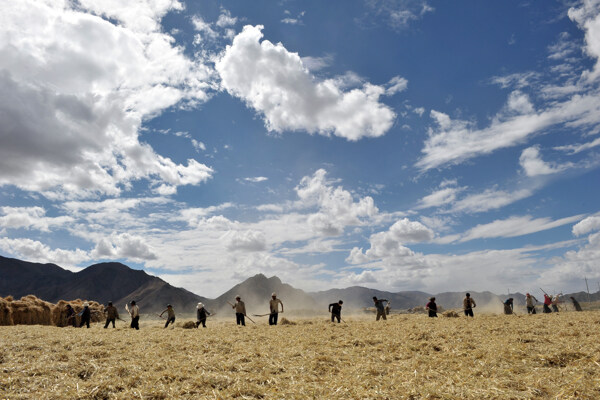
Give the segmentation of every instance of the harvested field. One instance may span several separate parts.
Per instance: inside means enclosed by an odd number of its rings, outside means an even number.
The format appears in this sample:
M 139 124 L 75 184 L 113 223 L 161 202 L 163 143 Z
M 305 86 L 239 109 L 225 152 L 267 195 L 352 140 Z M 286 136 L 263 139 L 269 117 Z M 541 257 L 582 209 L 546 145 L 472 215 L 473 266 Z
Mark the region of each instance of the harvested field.
M 183 318 L 175 328 L 163 329 L 160 321 L 145 321 L 140 331 L 129 330 L 122 321 L 117 329 L 103 329 L 99 323 L 91 329 L 60 328 L 49 326 L 0 326 L 0 398 L 17 399 L 101 399 L 124 398 L 162 399 L 179 398 L 202 399 L 294 399 L 313 398 L 336 399 L 600 399 L 600 312 L 570 313 L 545 315 L 478 315 L 474 318 L 429 318 L 423 315 L 391 315 L 387 321 L 374 322 L 370 319 L 345 316 L 346 324 L 332 324 L 322 319 L 305 320 L 288 317 L 293 324 L 270 327 L 263 318 L 255 325 L 237 327 L 233 318 L 227 321 L 209 320 L 206 329 L 182 329 Z

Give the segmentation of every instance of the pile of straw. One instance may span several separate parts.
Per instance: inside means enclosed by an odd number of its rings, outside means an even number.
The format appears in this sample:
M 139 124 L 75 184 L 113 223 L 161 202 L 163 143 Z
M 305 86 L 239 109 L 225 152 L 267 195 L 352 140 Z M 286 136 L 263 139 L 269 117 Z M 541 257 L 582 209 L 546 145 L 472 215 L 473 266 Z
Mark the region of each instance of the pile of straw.
M 12 296 L 9 296 L 5 298 L 0 298 L 0 326 L 13 325 L 13 323 L 11 311 L 10 304 L 13 300 Z
M 455 318 L 461 317 L 459 313 L 455 311 L 450 310 L 448 311 L 447 311 L 442 314 L 444 317 Z
M 56 305 L 40 299 L 33 295 L 23 296 L 20 300 L 14 300 L 11 295 L 5 298 L 0 298 L 0 326 L 15 325 L 53 325 L 61 327 L 67 326 L 66 309 L 66 305 L 70 304 L 76 313 L 79 313 L 83 308 L 84 301 L 79 299 L 67 302 L 63 300 L 59 301 Z M 104 320 L 104 307 L 98 303 L 93 301 L 89 301 L 91 314 L 91 322 L 98 322 Z M 77 324 L 79 324 L 79 317 L 77 317 Z
M 14 300 L 8 303 L 11 310 L 12 324 L 17 325 L 23 324 L 26 325 L 52 325 L 51 313 L 54 306 L 53 304 L 42 300 L 32 295 L 22 297 L 20 300 Z
M 52 324 L 59 327 L 63 327 L 68 325 L 66 313 L 66 306 L 70 304 L 76 314 L 83 310 L 83 305 L 85 301 L 78 299 L 70 301 L 61 300 L 53 307 L 52 314 Z M 91 314 L 91 322 L 99 322 L 105 320 L 104 310 L 104 306 L 94 301 L 88 301 Z M 76 324 L 79 325 L 80 321 L 80 317 L 76 317 Z
M 195 329 L 196 327 L 196 323 L 193 321 L 186 321 L 181 325 L 182 329 Z

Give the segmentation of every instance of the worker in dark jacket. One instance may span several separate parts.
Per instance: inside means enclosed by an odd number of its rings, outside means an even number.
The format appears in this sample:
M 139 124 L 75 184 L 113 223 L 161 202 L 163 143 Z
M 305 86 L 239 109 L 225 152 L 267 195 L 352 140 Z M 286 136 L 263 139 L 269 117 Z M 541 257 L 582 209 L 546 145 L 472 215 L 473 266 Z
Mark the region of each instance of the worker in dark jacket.
M 74 327 L 76 327 L 76 315 L 74 310 L 69 303 L 66 306 L 66 313 L 67 325 L 71 325 Z
M 570 297 L 571 300 L 576 311 L 582 311 L 582 309 L 579 303 L 574 297 Z
M 427 303 L 426 308 L 427 312 L 428 310 L 428 316 L 431 317 L 437 317 L 437 305 L 435 302 L 435 297 L 432 297 L 428 300 L 431 300 Z
M 341 311 L 343 302 L 344 301 L 340 300 L 336 303 L 333 303 L 329 304 L 329 311 L 331 314 L 331 322 L 335 322 L 334 319 L 337 319 L 338 324 L 339 323 L 341 322 Z
M 106 315 L 106 320 L 104 328 L 106 329 L 112 321 L 112 325 L 114 329 L 115 327 L 115 322 L 119 317 L 118 311 L 117 311 L 116 307 L 113 306 L 112 302 L 108 302 L 108 306 L 105 308 L 104 312 Z
M 388 300 L 384 299 L 379 299 L 375 296 L 373 296 L 373 299 L 376 310 L 376 321 L 379 321 L 380 318 L 383 318 L 383 320 L 386 320 L 386 312 L 384 304 L 388 302 Z
M 203 303 L 198 303 L 197 308 L 197 318 L 196 327 L 197 329 L 201 323 L 204 328 L 206 328 L 206 322 L 207 316 L 211 315 L 211 313 L 207 311 L 204 307 Z
M 507 315 L 513 314 L 514 308 L 514 300 L 513 298 L 509 298 L 503 303 L 504 305 L 504 313 Z
M 82 311 L 78 314 L 81 318 L 79 327 L 81 328 L 85 324 L 90 329 L 91 312 L 89 308 L 89 303 L 85 302 L 83 305 L 84 307 Z

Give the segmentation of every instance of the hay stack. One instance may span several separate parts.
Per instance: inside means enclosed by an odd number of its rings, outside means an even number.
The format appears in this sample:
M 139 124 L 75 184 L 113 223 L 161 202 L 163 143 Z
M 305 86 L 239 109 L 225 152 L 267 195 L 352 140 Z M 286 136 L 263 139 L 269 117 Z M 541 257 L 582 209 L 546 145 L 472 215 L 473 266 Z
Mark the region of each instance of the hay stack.
M 8 298 L 0 298 L 0 326 L 13 325 L 12 314 L 10 304 L 13 300 L 11 296 L 6 297 Z
M 460 314 L 455 311 L 450 310 L 445 312 L 442 315 L 445 317 L 453 318 L 457 318 L 460 317 Z
M 85 301 L 78 299 L 70 301 L 61 300 L 52 308 L 52 324 L 59 327 L 67 326 L 66 306 L 70 304 L 76 314 L 83 310 L 83 305 Z M 91 314 L 91 322 L 99 322 L 104 320 L 104 306 L 94 301 L 88 301 Z M 79 326 L 80 318 L 76 316 L 76 324 Z
M 182 324 L 182 328 L 185 329 L 195 329 L 196 327 L 196 323 L 193 321 L 186 321 L 186 322 Z
M 280 322 L 281 325 L 296 325 L 296 322 L 288 320 L 289 319 L 283 318 L 282 318 Z
M 13 301 L 9 303 L 12 317 L 12 321 L 14 325 L 22 324 L 29 325 L 52 325 L 52 312 L 53 304 L 44 301 L 32 295 L 28 295 L 18 300 Z

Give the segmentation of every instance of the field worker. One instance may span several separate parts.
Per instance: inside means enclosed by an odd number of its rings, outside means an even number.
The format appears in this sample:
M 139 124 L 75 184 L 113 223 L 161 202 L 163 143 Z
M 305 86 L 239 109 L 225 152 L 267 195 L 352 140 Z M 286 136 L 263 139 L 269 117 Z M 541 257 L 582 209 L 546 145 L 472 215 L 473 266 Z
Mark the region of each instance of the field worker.
M 546 294 L 544 294 L 544 298 L 543 311 L 545 313 L 550 313 L 552 312 L 550 308 L 550 307 L 552 303 L 552 299 Z
M 378 300 L 376 296 L 373 296 L 373 299 L 376 310 L 376 321 L 379 321 L 380 318 L 383 318 L 383 320 L 387 320 L 386 315 L 384 304 L 384 302 L 388 302 L 388 300 L 384 299 L 379 299 Z
M 84 323 L 89 329 L 90 327 L 91 312 L 89 308 L 89 303 L 85 302 L 83 305 L 83 310 L 77 315 L 81 316 L 81 318 L 79 328 L 83 327 Z
M 67 325 L 71 325 L 74 327 L 76 327 L 76 316 L 75 312 L 69 303 L 66 306 L 66 315 Z
M 206 328 L 206 322 L 207 316 L 211 315 L 211 313 L 203 307 L 205 306 L 201 302 L 197 304 L 197 318 L 196 327 L 197 329 L 201 323 L 204 328 Z
M 476 305 L 475 301 L 471 298 L 470 293 L 466 293 L 465 297 L 463 300 L 463 307 L 465 316 L 469 316 L 472 317 L 474 316 L 473 312 L 473 308 L 477 306 Z
M 582 309 L 579 303 L 575 298 L 571 296 L 570 298 L 576 311 L 582 311 Z
M 344 302 L 340 299 L 337 303 L 333 303 L 329 304 L 329 311 L 331 314 L 331 322 L 335 322 L 334 319 L 337 319 L 338 324 L 339 323 L 341 322 L 341 311 L 343 303 Z
M 280 299 L 277 299 L 276 294 L 277 293 L 272 293 L 272 297 L 270 301 L 269 302 L 270 311 L 269 320 L 269 325 L 277 325 L 278 320 L 279 306 L 280 304 L 281 306 L 281 310 L 282 314 L 284 312 L 284 308 L 283 304 Z
M 535 304 L 539 301 L 535 298 L 535 297 L 528 293 L 526 295 L 526 305 L 528 314 L 536 314 Z
M 235 298 L 235 304 L 231 307 L 235 309 L 236 315 L 236 324 L 239 325 L 245 326 L 245 319 L 246 313 L 245 304 L 241 299 L 241 298 L 238 294 Z
M 555 312 L 559 312 L 558 303 L 559 305 L 560 299 L 560 294 L 556 294 L 552 299 L 552 310 Z
M 119 315 L 117 309 L 113 306 L 112 302 L 108 302 L 108 306 L 106 307 L 104 311 L 106 315 L 106 320 L 104 328 L 106 329 L 112 321 L 112 325 L 114 329 L 115 327 L 115 322 L 118 317 L 119 319 Z
M 435 301 L 436 300 L 435 297 L 431 297 L 425 307 L 428 312 L 428 316 L 431 317 L 437 317 L 437 305 Z
M 175 313 L 173 308 L 171 304 L 168 304 L 166 309 L 158 316 L 162 318 L 163 313 L 167 313 L 167 320 L 164 327 L 166 329 L 171 322 L 174 326 L 175 319 Z
M 503 303 L 504 305 L 504 313 L 507 315 L 513 314 L 514 308 L 514 300 L 513 298 L 509 298 Z
M 125 309 L 127 310 L 130 315 L 132 319 L 131 320 L 130 328 L 134 328 L 139 331 L 139 317 L 140 319 L 139 311 L 139 307 L 137 306 L 135 301 L 131 301 L 131 309 L 130 307 L 129 309 L 127 305 L 125 305 Z

